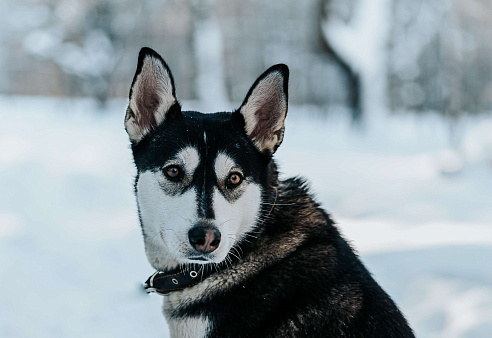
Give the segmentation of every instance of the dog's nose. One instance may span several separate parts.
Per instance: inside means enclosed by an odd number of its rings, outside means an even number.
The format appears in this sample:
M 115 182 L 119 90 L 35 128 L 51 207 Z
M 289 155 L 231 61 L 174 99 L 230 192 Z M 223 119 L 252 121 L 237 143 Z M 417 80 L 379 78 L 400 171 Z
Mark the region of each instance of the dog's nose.
M 210 253 L 217 249 L 219 245 L 221 238 L 221 233 L 217 228 L 210 226 L 197 225 L 189 230 L 188 235 L 190 244 L 198 251 L 204 253 Z

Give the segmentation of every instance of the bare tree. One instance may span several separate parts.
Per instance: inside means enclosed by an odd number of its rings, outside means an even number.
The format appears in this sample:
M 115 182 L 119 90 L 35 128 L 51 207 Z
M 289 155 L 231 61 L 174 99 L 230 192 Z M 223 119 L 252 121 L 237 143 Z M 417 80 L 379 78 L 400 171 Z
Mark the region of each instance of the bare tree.
M 353 121 L 360 121 L 362 117 L 361 94 L 361 89 L 360 76 L 353 68 L 338 52 L 332 45 L 331 40 L 328 39 L 322 27 L 327 20 L 329 16 L 327 12 L 328 10 L 328 2 L 331 0 L 321 0 L 320 5 L 321 5 L 319 21 L 320 21 L 319 32 L 320 48 L 332 57 L 334 62 L 339 66 L 347 77 L 349 96 L 349 103 L 352 109 L 352 117 Z
M 391 0 L 352 0 L 348 1 L 334 0 L 322 0 L 323 7 L 321 23 L 322 34 L 327 49 L 345 71 L 350 80 L 350 86 L 354 119 L 361 118 L 362 112 L 371 114 L 382 113 L 386 111 L 387 103 L 386 66 L 386 47 L 388 31 L 387 20 Z

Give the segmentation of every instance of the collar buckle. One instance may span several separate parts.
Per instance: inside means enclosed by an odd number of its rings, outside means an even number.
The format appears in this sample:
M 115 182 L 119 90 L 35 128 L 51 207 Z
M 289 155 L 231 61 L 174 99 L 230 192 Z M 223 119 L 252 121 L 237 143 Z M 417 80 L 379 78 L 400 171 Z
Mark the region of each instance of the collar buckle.
M 156 289 L 154 288 L 149 287 L 146 283 L 143 283 L 143 287 L 146 293 L 148 294 L 152 293 L 156 293 Z
M 143 283 L 143 285 L 142 285 L 144 289 L 147 294 L 154 293 L 165 296 L 170 294 L 168 293 L 160 293 L 156 287 L 154 287 L 154 278 L 160 273 L 159 271 L 155 271 L 148 280 L 147 282 Z

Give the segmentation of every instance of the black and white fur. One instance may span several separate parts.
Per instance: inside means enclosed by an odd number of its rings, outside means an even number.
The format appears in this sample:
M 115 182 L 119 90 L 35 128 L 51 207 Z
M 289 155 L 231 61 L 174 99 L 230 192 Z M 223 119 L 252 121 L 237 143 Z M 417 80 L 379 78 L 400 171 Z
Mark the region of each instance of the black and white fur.
M 275 65 L 262 74 L 253 85 L 241 106 L 235 111 L 210 114 L 182 110 L 176 98 L 174 81 L 169 68 L 160 55 L 147 47 L 140 52 L 125 119 L 125 127 L 130 138 L 137 171 L 135 189 L 147 257 L 156 270 L 167 271 L 192 263 L 203 264 L 203 269 L 215 269 L 213 273 L 201 283 L 165 296 L 163 309 L 172 337 L 413 337 L 413 333 L 395 304 L 373 279 L 346 241 L 342 238 L 330 217 L 314 200 L 302 179 L 296 178 L 280 181 L 272 156 L 283 139 L 288 102 L 288 68 L 284 65 Z M 190 232 L 198 226 L 221 235 L 220 243 L 207 251 L 200 251 L 191 242 Z

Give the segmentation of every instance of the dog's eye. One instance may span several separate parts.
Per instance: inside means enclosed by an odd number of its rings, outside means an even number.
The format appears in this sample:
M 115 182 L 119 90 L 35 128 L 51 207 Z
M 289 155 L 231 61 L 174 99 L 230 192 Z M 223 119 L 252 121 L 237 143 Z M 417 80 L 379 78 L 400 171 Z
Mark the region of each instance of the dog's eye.
M 178 181 L 182 179 L 182 172 L 180 168 L 177 166 L 173 165 L 165 168 L 164 171 L 165 176 L 172 181 Z
M 236 187 L 237 186 L 241 183 L 243 179 L 240 173 L 234 172 L 229 175 L 226 182 L 227 187 L 232 188 Z

